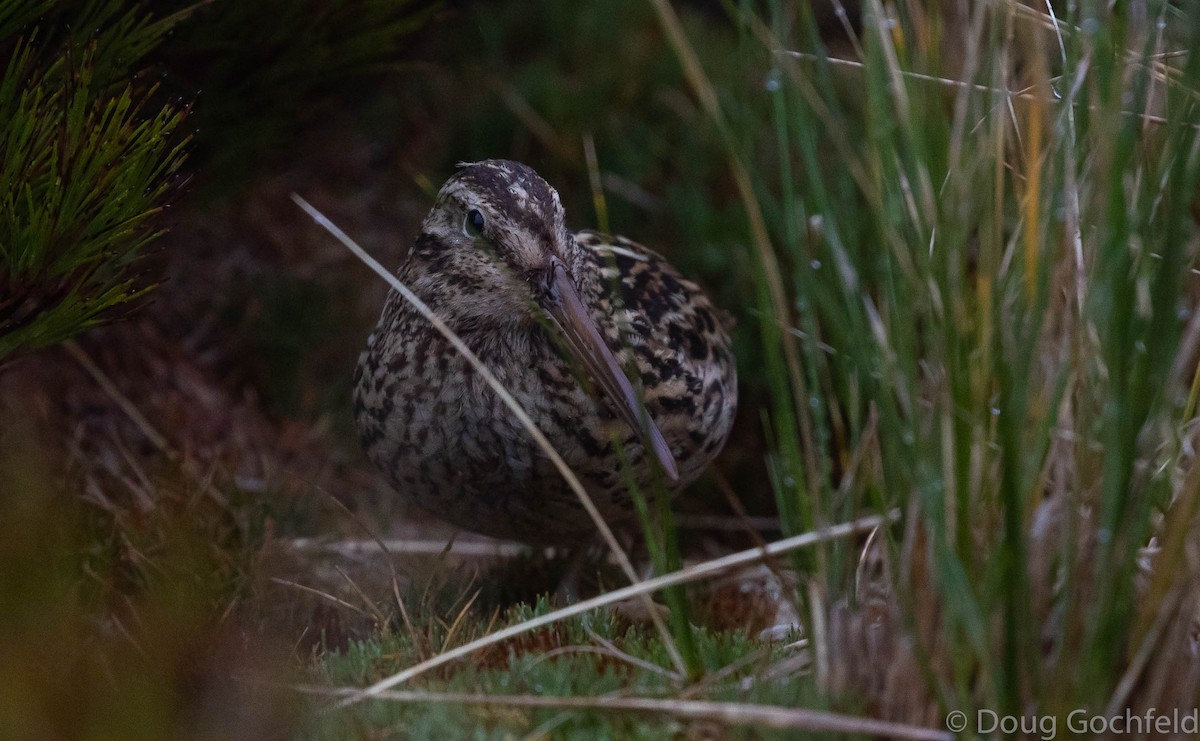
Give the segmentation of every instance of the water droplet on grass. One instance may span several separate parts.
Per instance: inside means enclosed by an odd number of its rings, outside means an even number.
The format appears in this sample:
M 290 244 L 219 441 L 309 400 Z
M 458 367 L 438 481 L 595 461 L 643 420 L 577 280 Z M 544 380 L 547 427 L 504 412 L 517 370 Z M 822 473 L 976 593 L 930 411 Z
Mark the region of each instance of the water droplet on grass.
M 773 67 L 768 73 L 765 80 L 764 87 L 767 92 L 776 92 L 781 89 L 781 70 L 777 67 Z

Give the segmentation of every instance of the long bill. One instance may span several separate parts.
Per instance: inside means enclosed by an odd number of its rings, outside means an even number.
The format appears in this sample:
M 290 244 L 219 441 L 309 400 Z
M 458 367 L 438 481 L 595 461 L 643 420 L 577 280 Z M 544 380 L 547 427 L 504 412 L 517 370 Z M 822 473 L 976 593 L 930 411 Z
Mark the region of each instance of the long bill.
M 613 402 L 619 415 L 638 435 L 645 447 L 653 451 L 667 477 L 673 482 L 678 481 L 679 473 L 672 453 L 662 433 L 646 411 L 634 389 L 588 313 L 564 265 L 557 258 L 551 264 L 550 297 L 545 308 L 561 333 L 572 356 L 597 383 Z

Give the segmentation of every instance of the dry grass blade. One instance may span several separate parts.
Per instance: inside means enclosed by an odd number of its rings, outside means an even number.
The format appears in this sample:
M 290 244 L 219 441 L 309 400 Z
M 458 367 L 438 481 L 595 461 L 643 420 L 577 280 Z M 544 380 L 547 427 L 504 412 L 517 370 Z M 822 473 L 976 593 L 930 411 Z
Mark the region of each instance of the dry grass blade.
M 388 623 L 388 619 L 374 602 L 363 590 L 342 568 L 335 566 L 335 570 L 343 579 L 347 584 L 359 597 L 363 602 L 369 612 L 380 629 L 384 628 Z
M 449 548 L 444 540 L 385 539 L 378 538 L 364 539 L 347 539 L 332 541 L 314 538 L 302 537 L 280 541 L 292 550 L 307 553 L 334 554 L 342 556 L 350 556 L 378 553 L 393 557 L 397 555 L 449 556 L 474 559 L 511 559 L 529 555 L 534 552 L 531 547 L 520 543 L 503 541 L 491 542 L 456 542 Z
M 392 592 L 398 608 L 407 625 L 407 613 L 400 595 L 399 584 L 399 576 L 396 569 L 395 558 L 382 538 L 364 523 L 360 517 L 339 500 L 320 486 L 312 482 L 306 481 L 303 477 L 297 476 L 297 478 L 316 489 L 320 493 L 370 537 L 379 548 L 385 557 L 390 572 Z M 386 625 L 388 621 L 384 619 L 378 625 Z
M 505 404 L 555 466 L 577 497 L 597 528 L 628 579 L 635 585 L 640 581 L 631 562 L 580 482 L 538 427 L 516 400 L 461 339 L 417 296 L 329 219 L 297 194 L 292 194 L 292 199 L 318 223 L 382 278 L 401 296 L 422 314 L 431 324 L 464 358 Z M 686 673 L 686 666 L 669 631 L 648 597 L 644 596 L 645 607 L 678 671 Z
M 1166 60 L 1176 55 L 1187 54 L 1186 50 L 1153 54 L 1144 57 L 1131 48 L 1123 50 L 1124 61 L 1129 65 L 1146 69 L 1156 81 L 1178 86 L 1189 95 L 1196 96 L 1200 93 L 1185 86 L 1183 81 L 1179 79 L 1179 72 L 1167 66 Z M 1089 36 L 1088 32 L 1078 27 L 1060 20 L 1054 13 L 1050 2 L 1046 2 L 1048 12 L 1044 13 L 1029 5 L 1011 0 L 1006 0 L 1006 6 L 1012 9 L 1015 17 L 1030 21 L 1044 30 L 1051 31 L 1061 39 L 1064 30 L 1076 36 Z M 1166 25 L 1161 16 L 1157 19 L 1160 30 Z
M 748 218 L 753 244 L 767 283 L 774 320 L 779 326 L 792 327 L 788 300 L 782 277 L 784 273 L 772 245 L 765 219 L 757 197 L 749 170 L 739 156 L 733 144 L 735 139 L 721 110 L 716 92 L 688 39 L 679 18 L 668 0 L 652 0 L 652 4 L 684 71 L 685 76 L 710 119 L 720 132 L 726 144 L 728 163 Z M 780 339 L 793 390 L 796 413 L 801 421 L 802 451 L 807 469 L 811 471 L 820 470 L 816 456 L 817 449 L 807 399 L 806 383 L 796 346 L 790 335 L 785 334 Z M 815 477 L 805 477 L 809 483 L 813 501 L 820 501 Z
M 463 605 L 453 621 L 448 628 L 443 643 L 444 646 L 449 646 L 468 617 L 471 609 L 481 593 L 481 589 L 476 589 L 467 601 Z
M 420 704 L 435 703 L 493 705 L 511 707 L 599 710 L 663 714 L 679 719 L 711 721 L 725 724 L 822 733 L 854 734 L 917 741 L 946 741 L 956 738 L 952 733 L 936 729 L 810 709 L 743 703 L 634 697 L 573 697 L 526 695 L 494 695 L 408 691 L 388 691 L 377 694 L 379 699 L 396 702 Z M 317 695 L 347 696 L 352 690 L 302 685 L 293 688 L 305 693 Z
M 681 693 L 682 698 L 694 697 L 710 691 L 730 678 L 747 670 L 751 665 L 763 663 L 768 660 L 776 645 L 769 645 L 749 652 L 727 665 L 708 673 L 702 680 L 683 689 Z M 796 652 L 783 660 L 788 661 L 799 658 L 807 665 L 809 661 L 807 653 L 808 642 L 805 638 L 781 647 L 785 649 L 792 649 Z M 749 689 L 752 683 L 762 679 L 767 679 L 770 666 L 765 673 L 761 668 L 751 672 L 747 672 L 747 676 L 738 683 L 743 690 Z
M 1184 588 L 1180 583 L 1158 602 L 1158 609 L 1154 621 L 1117 685 L 1105 709 L 1105 715 L 1111 717 L 1118 716 L 1124 708 L 1129 707 L 1128 702 L 1137 685 L 1149 668 L 1154 657 L 1172 649 L 1162 646 L 1162 641 L 1172 620 L 1177 616 L 1184 596 Z
M 1032 98 L 1036 94 L 1025 90 L 1006 91 L 980 83 L 974 83 L 961 80 L 908 70 L 898 69 L 898 74 L 906 78 L 939 84 L 944 86 L 988 93 L 1002 93 L 1013 98 L 1022 99 Z M 850 68 L 862 71 L 866 70 L 866 64 L 857 60 L 826 56 L 793 50 L 779 50 L 775 52 L 791 58 L 815 62 L 823 62 L 831 65 Z
M 589 133 L 583 137 L 583 143 L 594 207 L 596 213 L 597 225 L 600 231 L 604 233 L 610 233 L 610 228 L 608 216 L 608 211 L 598 159 L 595 147 L 594 137 Z
M 335 596 L 326 592 L 289 580 L 276 577 L 270 579 L 274 583 L 294 588 L 313 595 L 320 597 L 333 603 L 346 608 L 364 617 L 368 618 L 372 617 L 369 613 L 358 607 Z
M 591 647 L 578 647 L 587 650 L 597 651 L 613 656 L 629 664 L 660 675 L 676 682 L 681 678 L 653 663 L 633 656 L 621 650 L 611 641 L 598 634 L 591 626 L 585 623 L 584 628 L 591 639 L 600 644 L 601 648 Z M 565 647 L 569 649 L 574 647 Z
M 550 650 L 538 656 L 532 665 L 536 665 L 556 657 L 583 654 L 589 654 L 608 658 L 628 664 L 639 669 L 659 675 L 674 683 L 678 683 L 681 678 L 674 674 L 651 662 L 633 656 L 620 650 L 607 641 L 608 646 L 566 646 Z
M 885 515 L 874 515 L 774 542 L 763 547 L 745 550 L 634 584 L 566 607 L 509 627 L 453 649 L 385 678 L 365 689 L 356 689 L 336 706 L 343 707 L 374 696 L 424 673 L 486 647 L 550 624 L 602 607 L 673 586 L 701 580 L 723 572 L 816 544 L 869 531 L 899 518 L 899 511 L 893 511 Z
M 1056 105 L 1064 103 L 1064 98 L 1032 91 L 1028 89 L 1007 90 L 983 84 L 900 69 L 898 73 L 903 77 L 937 84 L 962 90 L 1003 95 L 1010 99 L 1027 101 L 1037 99 L 1047 105 Z M 867 66 L 861 61 L 834 57 L 828 57 L 811 53 L 792 50 L 780 49 L 775 53 L 789 58 L 815 62 L 825 62 L 832 65 L 863 71 Z M 1122 115 L 1137 117 L 1148 124 L 1166 124 L 1169 120 L 1164 116 L 1135 111 L 1122 111 Z M 1065 98 L 1069 107 L 1074 107 L 1074 95 Z M 1163 57 L 1168 57 L 1171 53 L 1164 53 Z
M 205 476 L 197 472 L 186 457 L 172 447 L 170 442 L 141 412 L 128 396 L 122 392 L 108 374 L 100 368 L 75 340 L 71 339 L 62 343 L 64 348 L 96 382 L 154 447 L 169 460 L 182 463 L 184 471 L 190 475 L 205 494 L 222 507 L 228 506 L 228 501 L 223 493 L 213 484 L 211 475 Z M 124 456 L 136 471 L 140 469 L 129 456 Z M 138 499 L 147 499 L 144 495 Z
M 78 344 L 75 340 L 68 340 L 63 343 L 64 348 L 71 355 L 112 399 L 137 427 L 156 449 L 168 455 L 173 455 L 167 440 L 148 420 L 137 407 L 95 363 Z
M 497 80 L 490 80 L 488 84 L 512 114 L 539 142 L 563 161 L 570 162 L 576 160 L 576 152 L 554 129 L 546 119 L 523 97 L 513 85 Z

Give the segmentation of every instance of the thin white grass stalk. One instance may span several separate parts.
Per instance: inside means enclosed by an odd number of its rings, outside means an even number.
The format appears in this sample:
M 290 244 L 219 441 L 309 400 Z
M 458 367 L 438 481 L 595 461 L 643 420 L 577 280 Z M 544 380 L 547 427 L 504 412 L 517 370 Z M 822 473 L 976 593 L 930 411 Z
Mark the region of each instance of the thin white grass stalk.
M 856 142 L 850 142 L 843 124 L 831 111 L 807 77 L 798 73 L 796 65 L 785 65 L 788 75 L 818 118 L 826 125 L 830 141 L 836 151 L 840 165 L 845 168 L 862 192 L 869 197 L 872 191 L 872 180 L 863 167 L 858 152 L 861 146 Z M 742 18 L 766 50 L 774 50 L 775 55 L 792 56 L 819 61 L 827 57 L 812 55 L 777 48 L 776 40 L 773 34 L 754 13 L 747 13 Z
M 293 581 L 271 576 L 271 582 L 281 585 L 291 587 L 310 594 L 320 597 L 333 603 L 346 608 L 365 617 L 374 617 L 362 609 L 333 595 L 314 588 Z
M 486 558 L 507 559 L 526 556 L 537 551 L 524 544 L 504 541 L 494 542 L 463 542 L 459 539 L 448 545 L 445 540 L 376 539 L 349 539 L 330 541 L 314 538 L 295 538 L 279 541 L 292 550 L 308 553 L 334 554 L 344 556 L 353 556 L 378 553 L 386 556 L 407 555 L 447 556 L 465 558 Z
M 294 192 L 291 198 L 318 223 L 382 278 L 402 297 L 421 313 L 430 323 L 465 359 L 505 404 L 552 462 L 579 500 L 614 555 L 627 578 L 635 585 L 640 580 L 628 557 L 617 541 L 611 529 L 576 476 L 518 402 L 460 338 L 417 296 L 394 275 L 387 270 L 326 216 Z M 648 596 L 645 596 L 645 606 L 651 620 L 661 636 L 665 647 L 678 671 L 686 674 L 686 666 L 668 629 Z
M 1079 187 L 1074 154 L 1077 150 L 1077 132 L 1074 113 L 1075 101 L 1082 85 L 1083 76 L 1089 66 L 1092 47 L 1088 46 L 1079 64 L 1079 72 L 1066 98 L 1067 150 L 1071 155 L 1065 159 L 1066 228 L 1070 230 L 1072 241 L 1072 251 L 1076 265 L 1076 286 L 1075 309 L 1081 318 L 1086 304 L 1087 288 L 1087 274 L 1083 251 L 1080 223 L 1080 208 Z M 1046 9 L 1053 23 L 1061 61 L 1065 70 L 1067 59 L 1064 40 L 1050 0 L 1046 0 Z
M 599 608 L 635 597 L 647 595 L 665 588 L 701 580 L 743 566 L 751 564 L 798 549 L 869 531 L 899 518 L 899 512 L 894 510 L 886 515 L 875 515 L 780 540 L 759 548 L 752 548 L 656 577 L 586 600 L 506 628 L 440 654 L 381 680 L 364 689 L 348 688 L 346 697 L 335 707 L 344 707 L 375 696 L 424 673 L 484 648 L 537 629 Z
M 1137 49 L 1126 49 L 1122 52 L 1126 63 L 1145 69 L 1158 81 L 1178 87 L 1193 97 L 1200 97 L 1200 92 L 1186 86 L 1180 78 L 1180 72 L 1166 65 L 1165 60 L 1173 56 L 1187 54 L 1190 50 L 1180 50 L 1147 56 L 1142 55 Z M 1053 30 L 1061 38 L 1060 30 L 1064 28 L 1075 34 L 1085 33 L 1078 27 L 1059 20 L 1052 14 L 1046 15 L 1036 9 L 1021 2 L 1006 0 L 1006 4 L 1015 11 L 1017 17 L 1033 20 L 1038 23 L 1046 30 Z M 1146 63 L 1147 58 L 1151 63 Z
M 826 614 L 824 592 L 816 578 L 810 577 L 806 579 L 808 592 L 811 632 L 815 639 L 810 643 L 812 648 L 817 680 L 822 689 L 828 693 L 831 689 L 831 663 L 829 647 L 829 642 L 825 637 L 827 633 Z
M 571 710 L 596 710 L 664 714 L 680 719 L 713 721 L 725 724 L 822 733 L 848 734 L 917 741 L 952 741 L 956 736 L 944 730 L 810 709 L 744 703 L 635 697 L 597 697 L 522 695 L 493 695 L 461 693 L 410 691 L 387 691 L 379 694 L 378 699 L 407 704 L 467 704 L 533 708 L 553 708 Z M 293 689 L 312 695 L 345 697 L 350 690 L 308 685 L 294 685 Z
M 653 673 L 657 673 L 677 683 L 681 677 L 673 674 L 653 663 L 633 656 L 621 650 L 616 644 L 600 635 L 591 626 L 585 620 L 583 626 L 590 638 L 615 656 Z
M 903 121 L 911 121 L 910 105 L 903 82 L 898 58 L 895 49 L 889 27 L 890 23 L 899 23 L 896 19 L 889 16 L 878 0 L 871 2 L 870 15 L 874 16 L 876 24 L 875 30 L 879 38 L 890 82 L 890 86 L 898 120 Z
M 899 153 L 894 153 L 897 172 L 901 174 L 903 188 L 911 213 L 911 217 L 914 229 L 931 231 L 936 224 L 938 209 L 926 163 L 923 158 L 916 158 L 918 182 L 910 185 L 904 177 L 904 170 L 900 162 Z M 912 108 L 899 60 L 894 37 L 883 24 L 886 15 L 881 3 L 877 0 L 873 4 L 873 12 L 879 25 L 877 29 L 891 83 L 889 85 L 899 121 L 908 123 L 907 131 L 911 132 Z M 915 187 L 922 209 L 917 209 L 913 199 L 912 188 Z M 921 217 L 923 213 L 930 223 L 923 223 Z
M 998 93 L 1012 100 L 1030 100 L 1039 96 L 1028 89 L 1014 90 L 1003 89 L 979 83 L 975 83 L 905 70 L 899 70 L 902 76 L 952 87 L 980 92 Z M 780 49 L 775 52 L 784 56 L 807 61 L 825 61 L 834 66 L 840 66 L 862 70 L 866 65 L 860 61 L 833 57 L 825 57 L 811 53 L 792 50 Z M 1148 123 L 1166 124 L 1170 121 L 1163 116 L 1149 114 L 1142 112 L 1121 110 L 1121 115 L 1137 117 Z M 1063 102 L 1063 98 L 1048 95 L 1044 102 L 1058 104 Z M 1192 128 L 1200 128 L 1193 124 Z
M 981 83 L 975 83 L 905 70 L 898 70 L 900 75 L 913 79 L 936 83 L 946 86 L 981 92 L 997 92 L 1018 98 L 1025 98 L 1032 97 L 1033 93 L 1018 91 L 1001 90 Z M 816 62 L 825 61 L 834 66 L 840 66 L 862 70 L 867 66 L 862 61 L 832 57 L 827 57 L 811 53 L 792 50 L 778 50 L 777 54 L 782 54 L 793 58 Z
M 537 659 L 533 661 L 528 665 L 530 669 L 548 660 L 562 656 L 585 654 L 601 656 L 626 663 L 648 672 L 661 676 L 673 683 L 678 684 L 681 677 L 649 661 L 635 657 L 614 647 L 600 646 L 578 645 L 574 646 L 565 646 L 550 650 L 538 655 Z M 612 642 L 604 641 L 610 645 Z
M 859 59 L 865 58 L 866 54 L 858 35 L 849 19 L 849 15 L 845 6 L 841 0 L 832 0 L 832 4 L 836 15 L 842 28 L 850 42 L 855 55 Z
M 956 96 L 950 136 L 947 175 L 939 192 L 943 193 L 953 174 L 960 172 L 964 151 L 966 120 L 972 97 L 970 93 L 978 87 L 984 88 L 984 92 L 988 91 L 986 86 L 976 86 L 969 83 L 947 79 L 946 83 L 959 86 Z M 975 10 L 968 18 L 969 29 L 965 35 L 964 48 L 964 61 L 958 70 L 965 80 L 973 80 L 978 73 L 981 59 L 980 49 L 986 16 L 982 6 L 977 6 Z M 955 218 L 961 218 L 960 212 L 954 214 Z M 940 83 L 944 81 L 940 78 L 933 78 Z M 917 74 L 905 71 L 904 75 Z

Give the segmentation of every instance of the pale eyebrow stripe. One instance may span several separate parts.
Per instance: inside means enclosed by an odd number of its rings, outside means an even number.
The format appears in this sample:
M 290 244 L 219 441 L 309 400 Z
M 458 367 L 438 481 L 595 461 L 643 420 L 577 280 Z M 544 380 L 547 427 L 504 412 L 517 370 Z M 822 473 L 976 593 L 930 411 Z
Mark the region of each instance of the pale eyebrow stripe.
M 625 248 L 609 244 L 597 245 L 597 249 L 604 250 L 630 258 L 642 262 L 647 262 L 649 258 L 647 256 L 639 254 Z

